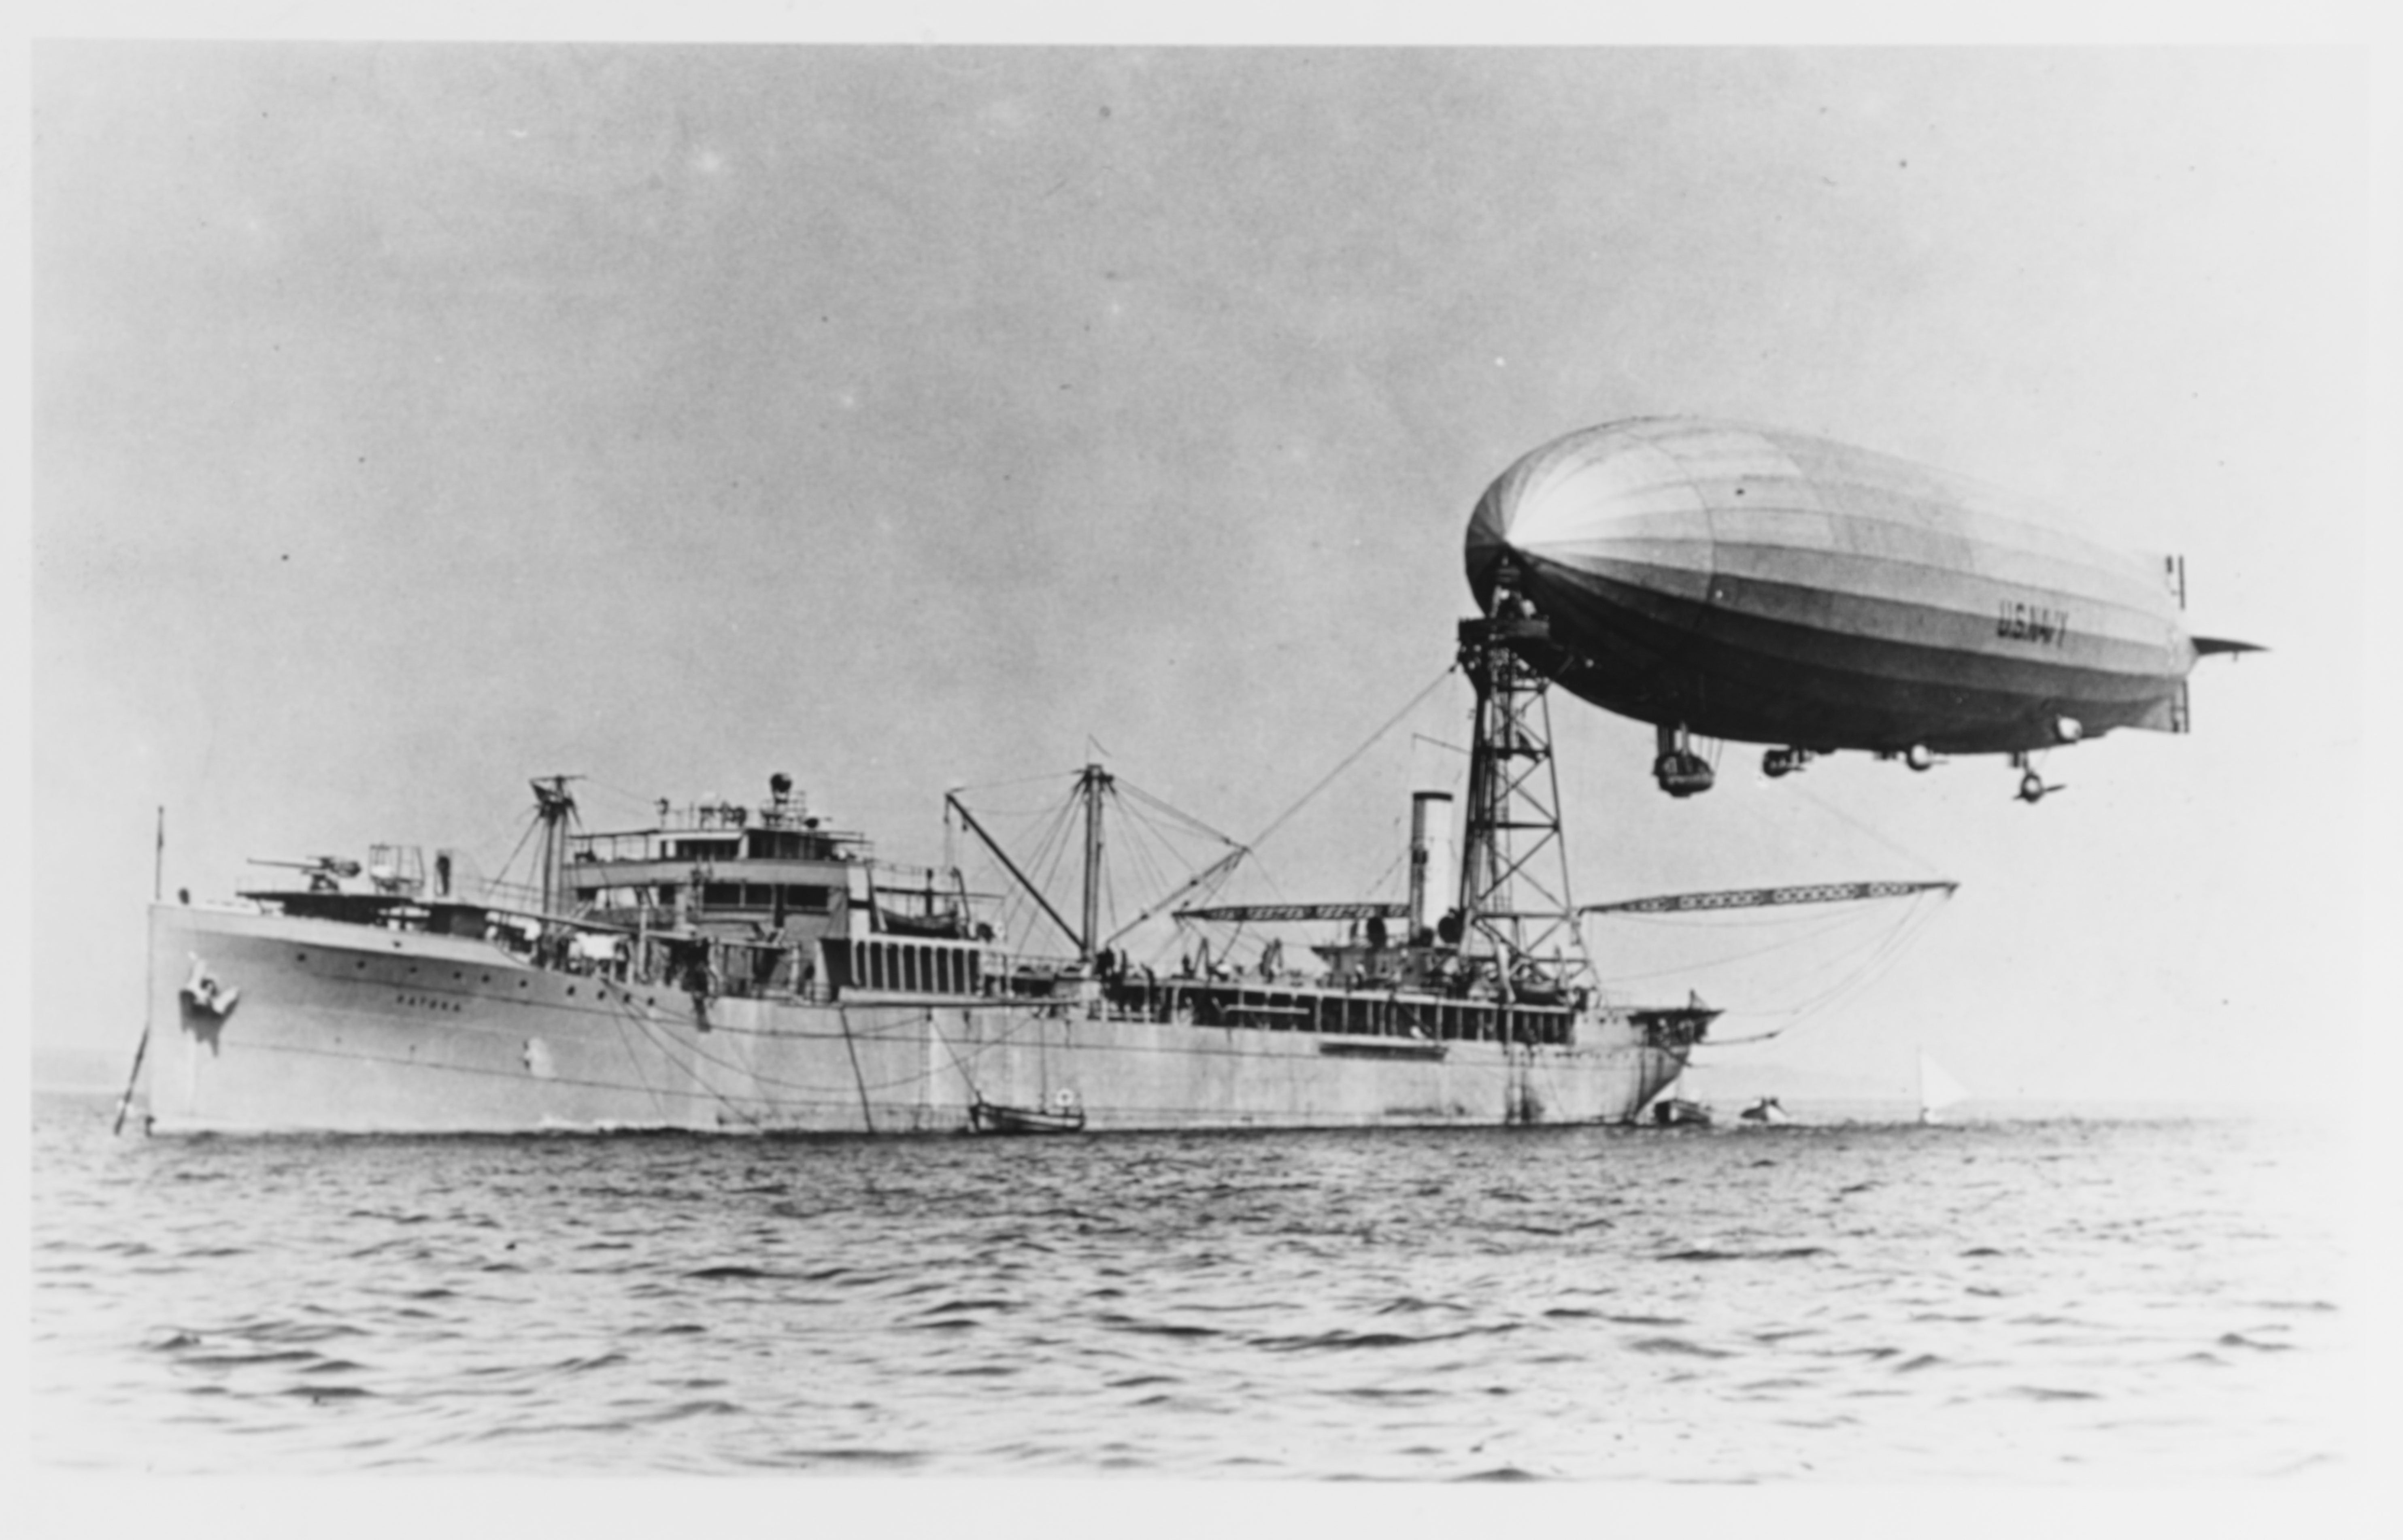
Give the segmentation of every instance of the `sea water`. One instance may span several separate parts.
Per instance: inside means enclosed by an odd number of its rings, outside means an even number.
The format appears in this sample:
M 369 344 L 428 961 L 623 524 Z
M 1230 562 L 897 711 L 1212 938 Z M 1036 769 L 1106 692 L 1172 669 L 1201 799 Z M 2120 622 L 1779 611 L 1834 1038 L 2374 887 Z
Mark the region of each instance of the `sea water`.
M 32 1191 L 33 1458 L 49 1471 L 675 1473 L 1436 1479 L 1521 1477 L 1660 1481 L 2140 1481 L 2283 1477 L 2346 1467 L 2344 1247 L 2325 1192 L 2330 1137 L 2309 1127 L 2224 1118 L 1987 1118 L 1935 1127 L 1856 1117 L 1768 1128 L 1512 1130 L 801 1141 L 670 1137 L 113 1139 L 105 1098 L 36 1097 Z

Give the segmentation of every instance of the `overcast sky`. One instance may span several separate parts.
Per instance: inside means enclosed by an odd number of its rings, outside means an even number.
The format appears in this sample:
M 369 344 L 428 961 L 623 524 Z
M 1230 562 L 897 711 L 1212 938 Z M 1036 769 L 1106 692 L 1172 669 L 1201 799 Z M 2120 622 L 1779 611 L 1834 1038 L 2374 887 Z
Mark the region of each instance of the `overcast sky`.
M 2227 1098 L 2346 1070 L 2359 1009 L 2365 284 L 2364 70 L 2347 55 L 2259 51 L 1203 50 L 43 44 L 33 52 L 35 1036 L 131 1050 L 155 807 L 168 807 L 167 885 L 221 896 L 272 857 L 404 839 L 508 853 L 534 773 L 587 772 L 587 817 L 603 827 L 655 797 L 758 798 L 774 770 L 900 860 L 936 858 L 945 786 L 1057 771 L 1090 757 L 1233 835 L 1256 834 L 1445 669 L 1468 600 L 1459 546 L 1476 497 L 1519 454 L 1572 428 L 1643 413 L 1722 415 L 1860 443 L 2049 498 L 2081 534 L 2187 555 L 2192 627 L 2275 649 L 2197 671 L 2191 737 L 2123 732 L 2050 758 L 2065 794 L 2028 809 L 1999 759 L 1918 774 L 1849 756 L 1774 784 L 1735 745 L 1711 795 L 1673 804 L 1649 784 L 1650 730 L 1563 700 L 1556 711 L 1579 897 L 1843 877 L 1946 875 L 1965 884 L 1870 987 L 1752 1052 L 1797 1067 L 1903 1084 L 1921 1046 L 1982 1095 Z M 1468 703 L 1455 680 L 1262 852 L 1286 895 L 1346 897 L 1390 868 L 1411 781 L 1447 769 Z M 1826 981 L 1693 972 L 1738 1035 Z M 1685 965 L 1656 927 L 1602 927 L 1606 976 Z

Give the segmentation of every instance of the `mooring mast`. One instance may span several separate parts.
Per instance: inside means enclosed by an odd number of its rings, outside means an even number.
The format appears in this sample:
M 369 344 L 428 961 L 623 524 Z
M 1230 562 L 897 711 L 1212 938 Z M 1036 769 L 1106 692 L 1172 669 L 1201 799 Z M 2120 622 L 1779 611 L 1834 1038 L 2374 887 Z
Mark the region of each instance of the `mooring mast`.
M 1476 695 L 1459 895 L 1463 951 L 1491 950 L 1499 985 L 1515 995 L 1521 977 L 1534 967 L 1554 987 L 1593 982 L 1571 895 L 1557 774 L 1552 756 L 1547 676 L 1522 655 L 1521 646 L 1542 647 L 1549 640 L 1549 626 L 1515 593 L 1507 563 L 1489 617 L 1460 621 L 1458 659 Z

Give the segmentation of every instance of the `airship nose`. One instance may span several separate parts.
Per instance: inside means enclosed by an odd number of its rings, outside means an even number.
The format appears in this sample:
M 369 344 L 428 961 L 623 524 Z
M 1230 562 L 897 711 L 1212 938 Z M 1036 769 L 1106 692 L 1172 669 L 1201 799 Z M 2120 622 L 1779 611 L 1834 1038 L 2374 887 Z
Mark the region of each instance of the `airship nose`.
M 1516 462 L 1487 489 L 1472 513 L 1464 546 L 1467 576 L 1479 607 L 1490 613 L 1506 558 L 1518 587 L 1542 609 L 1600 582 L 1632 580 L 1639 586 L 1700 590 L 1708 581 L 1711 534 L 1707 513 L 1678 461 L 1652 441 L 1654 423 L 1639 421 L 1581 430 L 1541 447 Z
M 1474 507 L 1466 534 L 1465 554 L 1470 584 L 1480 608 L 1490 614 L 1493 610 L 1495 590 L 1506 578 L 1522 590 L 1543 556 L 1544 498 L 1534 471 L 1547 451 L 1539 451 L 1516 463 L 1489 487 Z

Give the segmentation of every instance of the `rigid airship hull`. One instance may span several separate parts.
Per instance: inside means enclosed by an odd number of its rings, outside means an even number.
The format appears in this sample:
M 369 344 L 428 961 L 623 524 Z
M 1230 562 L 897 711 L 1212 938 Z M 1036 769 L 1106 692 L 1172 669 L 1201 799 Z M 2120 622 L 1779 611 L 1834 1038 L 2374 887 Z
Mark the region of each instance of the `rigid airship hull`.
M 1550 639 L 1529 649 L 1565 689 L 1618 715 L 1713 737 L 1821 750 L 2003 752 L 2042 747 L 2122 727 L 2184 730 L 2186 677 L 2199 651 L 2181 625 L 2174 562 L 2110 549 L 2050 527 L 2028 500 L 1897 459 L 1814 438 L 1695 419 L 1642 419 L 1573 433 L 1525 456 L 1493 483 L 1475 508 L 1465 546 L 1470 582 L 1489 610 L 1507 562 L 1512 587 L 1549 624 Z

